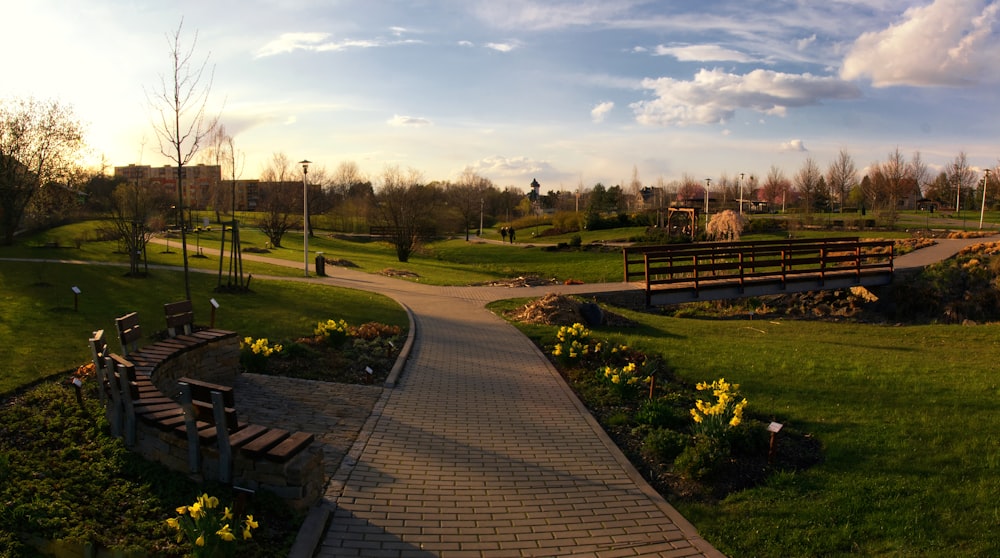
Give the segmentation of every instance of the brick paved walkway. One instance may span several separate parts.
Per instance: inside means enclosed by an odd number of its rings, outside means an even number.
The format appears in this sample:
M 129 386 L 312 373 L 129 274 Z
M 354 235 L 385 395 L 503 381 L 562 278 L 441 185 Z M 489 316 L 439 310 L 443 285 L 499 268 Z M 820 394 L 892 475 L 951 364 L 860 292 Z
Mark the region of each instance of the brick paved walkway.
M 595 285 L 522 289 L 448 287 L 431 287 L 337 270 L 324 282 L 387 293 L 409 307 L 415 319 L 416 341 L 399 383 L 384 393 L 365 429 L 326 491 L 332 517 L 315 556 L 409 557 L 598 556 L 722 556 L 697 535 L 696 531 L 640 477 L 575 397 L 545 357 L 523 334 L 482 307 L 486 300 L 560 292 L 594 291 Z M 602 288 L 620 290 L 628 286 L 619 284 Z

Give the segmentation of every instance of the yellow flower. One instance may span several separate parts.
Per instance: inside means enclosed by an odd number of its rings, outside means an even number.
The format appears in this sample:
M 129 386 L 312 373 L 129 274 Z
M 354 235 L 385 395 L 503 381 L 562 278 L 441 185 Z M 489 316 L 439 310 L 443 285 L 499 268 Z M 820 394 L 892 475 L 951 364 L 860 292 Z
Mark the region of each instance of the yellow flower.
M 245 528 L 243 531 L 243 540 L 247 540 L 252 538 L 251 532 L 249 528 Z
M 188 506 L 180 506 L 176 508 L 176 512 L 181 515 L 182 515 L 186 514 L 188 510 Z
M 177 518 L 168 518 L 166 521 L 169 527 L 176 529 L 180 529 L 180 524 Z
M 197 519 L 201 518 L 204 514 L 201 502 L 199 501 L 189 507 L 189 511 L 192 518 L 197 520 Z
M 203 534 L 196 539 L 195 544 L 198 546 L 205 546 L 206 542 Z
M 253 528 L 257 528 L 259 527 L 258 523 L 254 520 L 252 515 L 247 515 L 244 523 L 248 529 Z
M 225 507 L 224 510 L 223 519 L 225 520 L 229 520 L 233 518 L 231 511 L 229 507 Z
M 231 541 L 235 540 L 235 535 L 231 532 L 229 524 L 225 524 L 221 529 L 215 533 L 224 541 Z

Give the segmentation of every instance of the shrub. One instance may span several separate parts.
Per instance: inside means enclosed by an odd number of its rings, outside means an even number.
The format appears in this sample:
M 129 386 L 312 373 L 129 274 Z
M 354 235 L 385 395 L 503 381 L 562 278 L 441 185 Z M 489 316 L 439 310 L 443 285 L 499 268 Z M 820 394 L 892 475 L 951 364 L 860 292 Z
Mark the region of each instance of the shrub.
M 376 322 L 368 322 L 356 327 L 349 328 L 349 334 L 354 337 L 366 340 L 372 340 L 381 337 L 394 337 L 402 334 L 402 330 L 399 326 L 383 324 Z
M 657 398 L 644 400 L 636 412 L 635 417 L 636 422 L 654 427 L 661 428 L 681 429 L 687 426 L 690 415 L 686 410 L 679 407 L 668 397 L 659 397 Z
M 582 239 L 579 233 L 571 236 L 568 244 L 570 247 L 579 248 L 582 244 Z
M 666 428 L 656 428 L 649 433 L 644 439 L 642 443 L 641 450 L 642 454 L 648 459 L 660 462 L 668 462 L 674 460 L 690 443 L 690 437 L 682 433 Z
M 696 435 L 694 444 L 685 448 L 678 456 L 674 463 L 675 470 L 688 478 L 699 480 L 706 480 L 720 473 L 729 460 L 731 450 L 724 440 L 702 435 Z

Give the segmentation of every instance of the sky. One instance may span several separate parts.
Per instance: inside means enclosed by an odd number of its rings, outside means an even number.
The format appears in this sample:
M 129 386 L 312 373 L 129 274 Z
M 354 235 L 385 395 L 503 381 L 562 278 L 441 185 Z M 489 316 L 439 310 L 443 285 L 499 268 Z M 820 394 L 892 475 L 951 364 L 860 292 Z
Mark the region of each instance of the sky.
M 153 124 L 159 106 L 151 99 L 171 83 L 170 40 L 179 27 L 182 46 L 193 49 L 193 69 L 205 63 L 204 84 L 211 80 L 207 109 L 218 116 L 245 159 L 240 177 L 256 178 L 276 152 L 333 172 L 342 162 L 353 162 L 376 183 L 386 168 L 417 169 L 426 180 L 454 180 L 469 169 L 497 184 L 524 189 L 537 178 L 542 192 L 629 183 L 635 174 L 643 184 L 745 175 L 765 176 L 773 164 L 792 177 L 809 157 L 824 170 L 845 149 L 861 169 L 897 150 L 910 158 L 916 151 L 932 171 L 939 171 L 964 152 L 973 168 L 994 167 L 1000 159 L 1000 33 L 1000 2 L 979 0 L 699 0 L 242 0 L 154 1 L 137 0 L 0 0 L 6 26 L 0 37 L 0 101 L 30 97 L 67 103 L 85 127 L 91 162 L 166 165 Z

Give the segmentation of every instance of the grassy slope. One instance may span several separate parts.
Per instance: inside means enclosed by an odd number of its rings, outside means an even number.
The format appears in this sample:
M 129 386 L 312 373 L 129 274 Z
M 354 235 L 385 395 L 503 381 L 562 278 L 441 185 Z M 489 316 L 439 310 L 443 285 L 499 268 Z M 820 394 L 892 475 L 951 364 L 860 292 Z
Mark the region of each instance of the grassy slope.
M 125 268 L 100 265 L 80 265 L 39 262 L 4 262 L 0 268 L 0 362 L 4 363 L 0 383 L 0 393 L 60 371 L 73 369 L 91 359 L 86 341 L 93 330 L 103 328 L 114 341 L 114 318 L 132 311 L 138 311 L 147 335 L 164 328 L 162 304 L 185 298 L 182 275 L 175 271 L 155 270 L 146 278 L 124 277 Z M 209 298 L 215 298 L 220 304 L 216 320 L 216 327 L 234 330 L 243 335 L 284 339 L 311 334 L 318 320 L 343 319 L 353 324 L 375 321 L 407 327 L 405 312 L 392 300 L 380 294 L 325 286 L 254 279 L 249 294 L 213 293 L 218 280 L 212 275 L 191 273 L 192 288 L 197 324 L 208 325 L 210 318 Z M 81 291 L 78 310 L 74 312 L 72 286 L 78 286 Z
M 681 377 L 694 382 L 722 377 L 740 384 L 755 414 L 815 434 L 825 446 L 825 463 L 803 473 L 778 475 L 766 486 L 733 495 L 718 505 L 678 503 L 679 509 L 707 539 L 731 556 L 824 556 L 852 554 L 910 556 L 983 556 L 1000 554 L 1000 509 L 995 498 L 1000 494 L 1000 420 L 994 408 L 1000 391 L 992 361 L 1000 348 L 1000 325 L 969 327 L 939 325 L 903 327 L 835 323 L 746 320 L 694 320 L 632 315 L 649 326 L 641 336 L 622 335 L 622 342 L 663 354 Z

